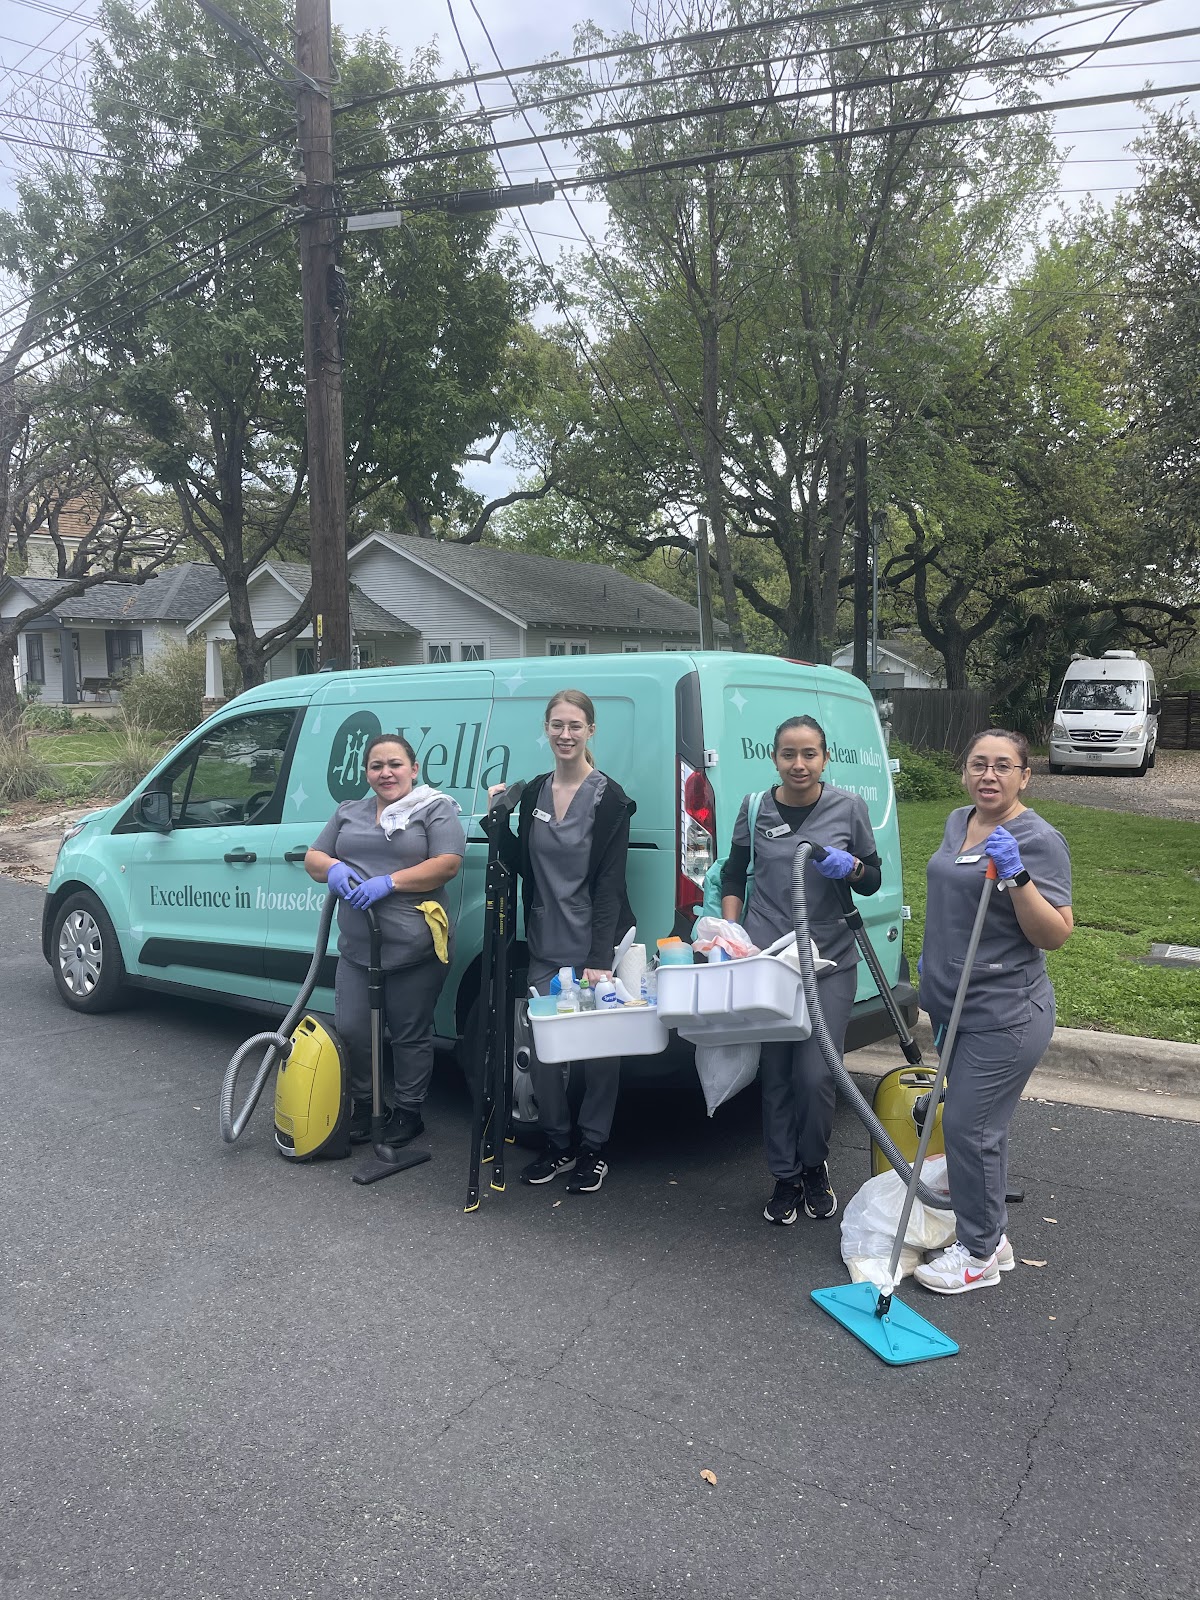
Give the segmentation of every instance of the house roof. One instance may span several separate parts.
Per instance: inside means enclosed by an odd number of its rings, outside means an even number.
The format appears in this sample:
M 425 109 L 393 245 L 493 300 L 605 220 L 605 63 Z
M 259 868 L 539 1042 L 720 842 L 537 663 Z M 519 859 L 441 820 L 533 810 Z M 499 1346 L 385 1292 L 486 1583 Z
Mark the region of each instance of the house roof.
M 674 633 L 695 636 L 698 627 L 695 607 L 652 584 L 604 566 L 480 544 L 469 545 L 390 533 L 373 536 L 514 616 L 527 626 L 568 629 L 613 629 L 628 633 Z
M 936 681 L 944 681 L 946 668 L 943 659 L 937 652 L 922 636 L 906 635 L 878 640 L 881 655 L 885 653 Z M 848 642 L 835 652 L 835 657 L 850 657 L 853 647 Z
M 222 577 L 208 563 L 192 562 L 165 569 L 140 585 L 113 581 L 94 585 L 80 594 L 64 598 L 39 624 L 57 617 L 62 623 L 128 623 L 146 621 L 190 621 L 224 592 Z M 38 602 L 53 598 L 69 586 L 65 579 L 12 577 L 6 580 Z
M 351 583 L 349 587 L 352 624 L 356 632 L 378 632 L 420 637 L 420 630 L 386 609 L 368 597 L 357 584 Z M 311 569 L 302 563 L 271 560 L 267 564 L 300 599 L 308 593 L 312 579 Z

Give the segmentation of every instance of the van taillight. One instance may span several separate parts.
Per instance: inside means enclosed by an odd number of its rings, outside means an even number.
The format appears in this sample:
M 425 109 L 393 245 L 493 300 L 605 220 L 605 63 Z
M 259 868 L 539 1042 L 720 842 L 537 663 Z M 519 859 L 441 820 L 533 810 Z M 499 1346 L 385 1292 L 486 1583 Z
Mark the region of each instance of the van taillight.
M 691 919 L 703 898 L 703 879 L 716 858 L 715 796 L 705 772 L 694 768 L 681 759 L 679 763 L 678 865 L 676 907 L 678 914 Z

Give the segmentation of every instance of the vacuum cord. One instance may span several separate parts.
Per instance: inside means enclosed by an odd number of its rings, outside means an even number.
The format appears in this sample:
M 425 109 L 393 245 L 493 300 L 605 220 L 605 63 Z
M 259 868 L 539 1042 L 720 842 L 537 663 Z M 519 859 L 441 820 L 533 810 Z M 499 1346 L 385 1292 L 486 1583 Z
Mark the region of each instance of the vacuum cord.
M 296 999 L 276 1031 L 261 1032 L 246 1040 L 231 1058 L 226 1070 L 220 1098 L 220 1127 L 223 1140 L 231 1144 L 238 1139 L 252 1115 L 273 1068 L 290 1054 L 292 1031 L 304 1012 L 315 986 L 326 951 L 337 897 L 330 891 L 323 906 L 312 960 Z M 261 1046 L 266 1046 L 264 1054 L 241 1110 L 235 1116 L 233 1108 L 239 1074 L 248 1056 Z
M 812 958 L 805 884 L 805 871 L 813 846 L 807 841 L 801 841 L 795 853 L 792 877 L 792 906 L 796 937 L 796 949 L 802 983 L 809 1012 L 812 1032 L 838 1086 L 888 1161 L 906 1183 L 911 1180 L 913 1170 L 857 1088 L 828 1029 L 820 1001 L 818 980 Z M 919 1180 L 915 1193 L 925 1206 L 938 1211 L 951 1210 L 948 1196 L 931 1189 Z

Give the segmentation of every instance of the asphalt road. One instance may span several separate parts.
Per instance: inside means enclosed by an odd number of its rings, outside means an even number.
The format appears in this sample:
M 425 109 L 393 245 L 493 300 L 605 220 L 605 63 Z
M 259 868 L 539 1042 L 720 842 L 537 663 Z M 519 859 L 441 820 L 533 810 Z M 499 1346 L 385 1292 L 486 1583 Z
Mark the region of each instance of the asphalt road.
M 350 1163 L 292 1169 L 272 1153 L 265 1105 L 238 1147 L 221 1145 L 216 1106 L 225 1059 L 253 1022 L 221 1009 L 156 1000 L 89 1022 L 60 1007 L 38 948 L 39 891 L 0 879 L 0 1068 L 8 1111 L 0 1123 L 3 1302 L 0 1314 L 0 1595 L 124 1600 L 328 1596 L 623 1600 L 646 1597 L 1027 1597 L 1181 1600 L 1197 1595 L 1196 1127 L 1064 1106 L 1022 1105 L 1014 1137 L 1013 1174 L 1029 1191 L 1010 1224 L 1021 1266 L 997 1288 L 946 1301 L 907 1285 L 903 1296 L 962 1344 L 958 1358 L 891 1370 L 813 1306 L 808 1290 L 843 1281 L 836 1224 L 767 1228 L 753 1090 L 709 1122 L 693 1092 L 625 1092 L 611 1148 L 612 1176 L 599 1196 L 511 1187 L 463 1215 L 468 1106 L 451 1070 L 439 1073 L 427 1118 L 433 1163 L 366 1190 L 350 1183 Z M 833 1158 L 843 1198 L 867 1175 L 866 1137 L 843 1116 Z

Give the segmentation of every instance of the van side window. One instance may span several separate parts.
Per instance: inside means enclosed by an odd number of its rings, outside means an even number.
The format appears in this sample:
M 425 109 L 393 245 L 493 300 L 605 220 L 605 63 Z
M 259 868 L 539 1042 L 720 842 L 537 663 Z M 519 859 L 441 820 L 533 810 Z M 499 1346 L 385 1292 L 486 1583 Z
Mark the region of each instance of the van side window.
M 293 710 L 262 711 L 225 722 L 191 746 L 165 776 L 160 786 L 169 788 L 172 819 L 176 827 L 202 827 L 278 822 L 286 755 L 296 714 Z

